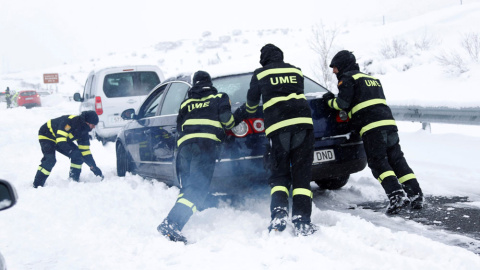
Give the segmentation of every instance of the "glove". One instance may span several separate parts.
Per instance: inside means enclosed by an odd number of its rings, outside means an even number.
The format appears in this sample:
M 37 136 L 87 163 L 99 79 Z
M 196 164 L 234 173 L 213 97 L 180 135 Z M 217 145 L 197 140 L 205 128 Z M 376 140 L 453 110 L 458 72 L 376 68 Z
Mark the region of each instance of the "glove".
M 331 107 L 328 105 L 328 101 L 336 97 L 335 96 L 333 93 L 329 92 L 328 92 L 326 93 L 322 96 L 324 102 L 327 107 Z
M 332 92 L 328 92 L 326 93 L 321 97 L 325 100 L 329 100 L 335 98 L 335 96 Z
M 246 102 L 239 107 L 237 108 L 233 114 L 235 121 L 235 126 L 236 126 L 243 121 L 242 120 L 246 119 L 248 118 L 248 114 L 246 110 Z
M 97 167 L 96 166 L 92 166 L 91 169 L 92 172 L 97 176 L 101 177 L 103 181 L 104 177 L 101 170 Z

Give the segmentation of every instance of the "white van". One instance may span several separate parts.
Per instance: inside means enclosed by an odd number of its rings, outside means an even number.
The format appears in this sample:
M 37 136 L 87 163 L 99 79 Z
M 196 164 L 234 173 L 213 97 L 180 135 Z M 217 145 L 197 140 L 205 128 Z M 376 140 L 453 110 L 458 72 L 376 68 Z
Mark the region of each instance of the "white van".
M 144 99 L 154 87 L 164 80 L 164 76 L 159 67 L 152 65 L 143 65 L 139 66 L 134 66 L 112 67 L 92 71 L 88 76 L 84 88 L 83 96 L 78 93 L 74 93 L 74 100 L 81 102 L 80 107 L 80 112 L 94 109 L 99 117 L 99 122 L 92 133 L 93 137 L 103 142 L 111 141 L 115 140 L 118 132 L 126 122 L 119 116 L 125 109 L 138 107 Z

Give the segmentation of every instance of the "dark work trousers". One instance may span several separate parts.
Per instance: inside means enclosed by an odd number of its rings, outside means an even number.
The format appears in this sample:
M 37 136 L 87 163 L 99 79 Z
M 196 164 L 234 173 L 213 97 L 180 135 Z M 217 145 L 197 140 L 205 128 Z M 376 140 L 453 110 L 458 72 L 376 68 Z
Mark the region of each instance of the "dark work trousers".
M 374 130 L 363 135 L 362 137 L 367 158 L 368 165 L 370 168 L 374 177 L 379 180 L 387 195 L 396 190 L 402 189 L 402 186 L 397 179 L 407 175 L 413 175 L 413 171 L 408 165 L 400 146 L 399 139 L 397 131 L 387 130 Z M 414 178 L 408 180 L 409 183 L 414 183 L 418 186 L 418 181 Z M 382 174 L 389 175 L 383 178 Z M 395 174 L 388 173 L 393 171 Z
M 167 216 L 167 220 L 178 225 L 179 230 L 182 230 L 185 225 L 196 210 L 198 206 L 202 206 L 208 194 L 211 181 L 215 166 L 215 162 L 217 155 L 217 142 L 206 140 L 199 143 L 193 143 L 182 145 L 179 151 L 177 159 L 178 167 L 178 172 L 181 178 L 181 185 L 180 194 L 174 206 Z
M 310 222 L 312 207 L 312 195 L 310 185 L 312 174 L 311 168 L 313 160 L 314 137 L 313 130 L 309 129 L 294 133 L 288 132 L 277 134 L 270 138 L 272 157 L 275 161 L 272 168 L 272 173 L 269 179 L 269 184 L 272 189 L 271 198 L 271 208 L 272 220 L 278 211 L 286 211 L 288 214 L 288 199 L 290 190 L 292 187 L 292 221 Z
M 56 151 L 58 151 L 69 158 L 68 153 L 64 153 L 58 150 L 55 142 L 47 139 L 40 139 L 39 141 L 43 155 L 41 162 L 36 173 L 33 185 L 35 188 L 39 186 L 43 186 L 45 183 L 53 168 L 56 163 Z M 83 159 L 80 152 L 78 150 L 75 150 L 70 153 L 71 164 L 83 164 Z M 81 170 L 82 169 L 70 167 L 69 177 L 78 182 Z

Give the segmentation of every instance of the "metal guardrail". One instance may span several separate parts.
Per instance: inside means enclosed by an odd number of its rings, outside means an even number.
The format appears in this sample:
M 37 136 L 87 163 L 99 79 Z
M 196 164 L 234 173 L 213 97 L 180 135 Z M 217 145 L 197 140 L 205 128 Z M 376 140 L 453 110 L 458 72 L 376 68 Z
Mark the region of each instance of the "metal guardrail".
M 445 107 L 433 107 L 411 106 L 407 106 L 389 105 L 392 111 L 395 120 L 404 121 L 419 122 L 423 124 L 424 128 L 431 123 L 461 124 L 464 125 L 480 125 L 480 107 L 471 107 L 458 109 Z

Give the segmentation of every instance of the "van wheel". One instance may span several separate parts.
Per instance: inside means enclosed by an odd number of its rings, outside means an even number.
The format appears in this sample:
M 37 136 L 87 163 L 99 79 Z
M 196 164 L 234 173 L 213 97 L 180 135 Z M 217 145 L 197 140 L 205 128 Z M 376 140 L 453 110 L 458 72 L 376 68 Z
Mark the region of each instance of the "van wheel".
M 350 175 L 345 175 L 343 176 L 315 181 L 316 184 L 322 189 L 336 190 L 346 185 L 349 179 Z
M 116 159 L 117 171 L 117 175 L 120 177 L 124 177 L 129 170 L 127 154 L 122 144 L 120 143 L 118 143 L 116 149 Z

